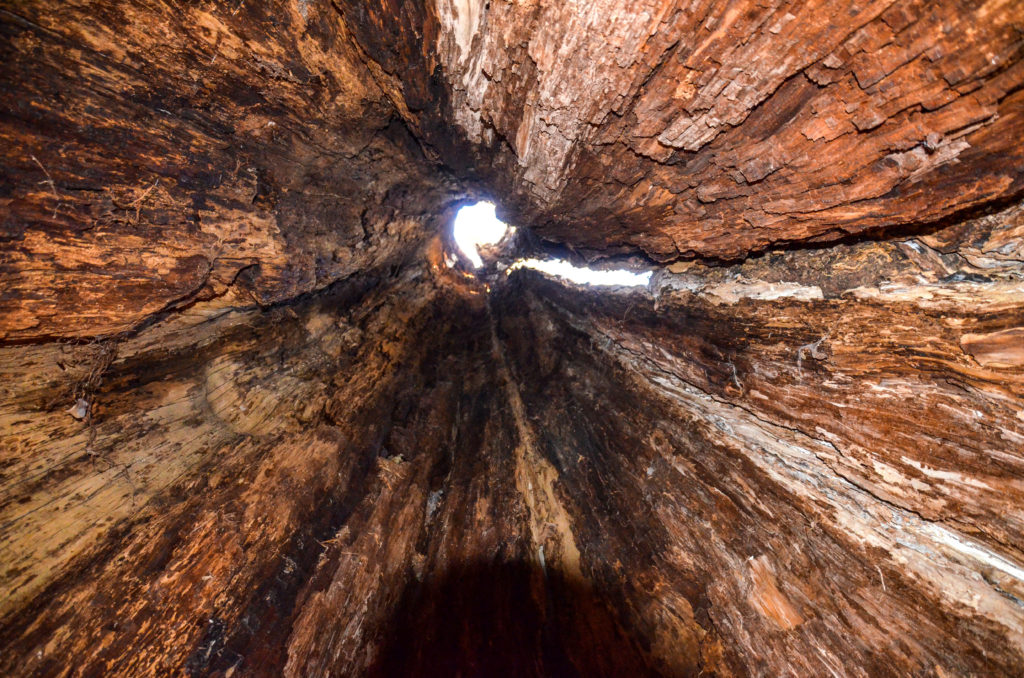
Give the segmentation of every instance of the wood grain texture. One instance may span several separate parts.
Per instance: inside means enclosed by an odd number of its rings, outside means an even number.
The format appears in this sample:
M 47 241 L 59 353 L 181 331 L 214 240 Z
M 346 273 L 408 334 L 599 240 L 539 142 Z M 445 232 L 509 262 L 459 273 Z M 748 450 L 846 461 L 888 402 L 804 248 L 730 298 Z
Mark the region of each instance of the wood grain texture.
M 0 261 L 0 339 L 27 341 L 49 337 L 85 337 L 129 331 L 163 311 L 226 295 L 225 303 L 278 303 L 323 287 L 422 244 L 437 205 L 453 190 L 443 171 L 427 162 L 359 57 L 338 14 L 329 4 L 241 3 L 234 7 L 201 4 L 185 8 L 163 3 L 60 3 L 18 3 L 0 10 L 4 38 L 0 54 L 0 145 L 5 155 L 0 210 L 4 247 Z
M 159 0 L 0 2 L 0 674 L 7 676 L 935 676 L 1020 676 L 1024 667 L 1024 164 L 1024 16 L 1020 2 L 890 1 L 579 2 L 446 0 L 422 3 L 295 0 L 170 3 Z M 448 225 L 462 202 L 491 194 L 522 229 L 477 272 L 455 258 Z M 648 288 L 586 288 L 505 266 L 516 256 L 557 254 L 654 270 Z
M 929 393 L 931 399 L 965 397 L 951 364 L 941 377 L 922 372 L 890 377 L 884 384 L 851 375 L 846 351 L 895 354 L 874 334 L 849 329 L 802 368 L 806 391 L 796 389 L 799 340 L 786 330 L 794 315 L 810 312 L 828 326 L 823 302 L 746 301 L 742 318 L 724 317 L 687 294 L 655 311 L 650 298 L 567 291 L 530 273 L 514 289 L 520 299 L 501 324 L 516 352 L 524 403 L 538 413 L 533 422 L 545 456 L 555 468 L 582 557 L 581 569 L 616 593 L 612 603 L 623 622 L 649 640 L 652 663 L 669 675 L 1015 675 L 1022 662 L 1021 560 L 1014 525 L 1020 523 L 1020 447 L 990 441 L 984 465 L 972 463 L 969 442 L 951 460 L 941 452 L 964 429 L 957 412 L 935 401 L 928 414 L 900 417 L 904 406 L 886 399 L 887 390 Z M 1003 437 L 1021 436 L 1019 389 L 1002 415 L 989 413 Z M 870 417 L 859 418 L 836 385 L 846 382 Z M 859 448 L 858 438 L 885 436 L 886 444 Z M 745 351 L 728 355 L 734 337 L 747 343 Z M 988 501 L 1000 506 L 985 518 L 976 513 Z M 549 359 L 555 345 L 573 360 Z M 716 326 L 713 335 L 702 332 L 702 321 Z M 764 341 L 779 348 L 781 355 L 762 349 Z M 949 440 L 931 439 L 937 429 Z
M 361 46 L 400 83 L 393 90 L 408 103 L 407 117 L 450 164 L 487 179 L 512 216 L 544 237 L 594 252 L 637 250 L 662 261 L 688 256 L 735 258 L 782 242 L 837 240 L 849 234 L 930 223 L 973 206 L 1021 195 L 1024 184 L 1019 138 L 1024 134 L 1024 9 L 1016 2 L 903 1 L 707 2 L 601 0 L 597 2 L 499 2 L 442 0 L 431 4 L 340 2 Z
M 968 223 L 926 237 L 945 254 L 915 240 L 771 254 L 731 268 L 688 266 L 659 273 L 650 292 L 604 292 L 561 284 L 521 270 L 501 292 L 501 331 L 542 454 L 556 470 L 572 532 L 582 546 L 581 569 L 617 593 L 616 611 L 652 643 L 652 662 L 672 673 L 684 655 L 674 638 L 688 638 L 692 661 L 682 673 L 841 675 L 1015 675 L 1024 661 L 1024 552 L 1024 415 L 1024 386 L 1020 366 L 985 358 L 1014 353 L 1012 338 L 1024 325 L 1018 207 Z M 1002 263 L 967 257 L 1007 242 Z M 822 270 L 836 271 L 828 288 L 815 287 Z

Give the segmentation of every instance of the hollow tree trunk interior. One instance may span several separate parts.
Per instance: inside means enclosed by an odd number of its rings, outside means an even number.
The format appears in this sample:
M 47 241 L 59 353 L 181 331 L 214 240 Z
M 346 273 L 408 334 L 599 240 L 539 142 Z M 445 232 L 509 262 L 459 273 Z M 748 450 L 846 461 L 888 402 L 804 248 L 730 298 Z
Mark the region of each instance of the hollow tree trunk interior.
M 0 674 L 7 676 L 1022 676 L 1024 662 L 1024 4 L 1011 0 L 728 0 L 425 0 L 235 0 L 180 3 L 163 0 L 0 0 Z M 451 235 L 458 208 L 488 199 L 514 230 L 472 266 Z M 577 267 L 650 274 L 646 286 L 572 283 L 520 264 L 560 258 Z

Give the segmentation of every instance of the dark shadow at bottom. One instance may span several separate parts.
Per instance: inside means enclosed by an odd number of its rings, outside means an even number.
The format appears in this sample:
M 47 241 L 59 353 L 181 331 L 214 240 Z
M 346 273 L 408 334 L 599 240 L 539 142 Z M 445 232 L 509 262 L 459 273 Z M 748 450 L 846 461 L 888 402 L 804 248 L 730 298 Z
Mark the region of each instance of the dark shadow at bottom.
M 526 563 L 491 563 L 463 566 L 436 579 L 413 580 L 401 596 L 392 619 L 384 628 L 377 660 L 369 674 L 380 678 L 406 676 L 655 676 L 637 642 L 626 634 L 610 612 L 605 596 L 587 584 Z

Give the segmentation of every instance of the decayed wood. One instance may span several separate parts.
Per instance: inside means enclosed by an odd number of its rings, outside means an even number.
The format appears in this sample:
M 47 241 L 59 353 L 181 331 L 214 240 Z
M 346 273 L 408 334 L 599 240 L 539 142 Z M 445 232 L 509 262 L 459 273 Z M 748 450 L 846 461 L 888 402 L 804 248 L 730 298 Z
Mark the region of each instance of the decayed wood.
M 1019 209 L 959 228 L 971 246 L 940 253 L 920 242 L 863 244 L 828 253 L 828 267 L 858 276 L 824 291 L 812 284 L 821 278 L 821 252 L 778 253 L 731 268 L 660 274 L 652 295 L 572 289 L 524 271 L 502 292 L 501 330 L 542 456 L 555 468 L 573 537 L 581 548 L 580 569 L 612 591 L 619 619 L 650 642 L 652 662 L 669 673 L 751 675 L 791 671 L 801 675 L 1015 675 L 1024 663 L 1024 417 L 1024 381 L 1010 340 L 1024 328 L 1019 236 L 1013 241 L 1017 260 L 989 266 L 983 275 L 964 258 L 1019 229 Z M 931 242 L 954 237 L 942 231 Z
M 0 3 L 0 674 L 13 676 L 804 675 L 1019 675 L 1024 664 L 1024 265 L 1022 45 L 1022 5 L 1011 2 L 626 3 L 294 1 L 187 5 L 138 1 Z M 589 258 L 626 254 L 663 260 L 647 290 L 587 290 L 526 272 L 472 274 L 447 265 L 448 238 L 438 236 L 462 198 L 499 194 L 542 252 L 547 239 Z
M 551 674 L 570 670 L 592 675 L 647 670 L 646 660 L 581 573 L 560 568 L 558 537 L 534 535 L 547 524 L 530 516 L 538 503 L 526 486 L 508 479 L 532 471 L 511 450 L 520 448 L 521 422 L 507 406 L 503 363 L 495 358 L 484 298 L 449 280 L 442 289 L 424 275 L 419 281 L 365 277 L 338 286 L 316 299 L 272 311 L 238 310 L 204 316 L 187 314 L 123 341 L 97 388 L 87 394 L 92 424 L 41 404 L 46 398 L 67 396 L 63 345 L 4 348 L 5 382 L 24 385 L 24 372 L 49 374 L 33 391 L 10 390 L 5 401 L 4 576 L 3 671 L 8 674 L 141 675 L 164 671 L 201 675 L 240 671 L 247 675 L 401 675 L 447 665 Z M 617 647 L 612 655 L 593 655 L 592 646 Z M 554 486 L 543 489 L 551 507 Z
M 848 234 L 928 223 L 986 201 L 1019 196 L 1024 188 L 1024 156 L 1018 141 L 1024 134 L 1024 5 L 1011 2 L 918 1 L 712 2 L 605 0 L 587 3 L 440 1 L 424 10 L 419 4 L 341 2 L 356 38 L 385 71 L 395 74 L 413 112 L 406 115 L 453 165 L 465 164 L 467 144 L 480 158 L 473 170 L 492 175 L 498 194 L 516 216 L 546 238 L 596 250 L 636 248 L 665 261 L 687 255 L 735 258 L 779 242 L 836 240 Z M 448 110 L 422 105 L 431 96 Z
M 0 6 L 0 24 L 6 36 L 0 45 L 0 146 L 4 155 L 0 216 L 4 245 L 0 258 L 0 339 L 27 341 L 49 337 L 86 337 L 127 331 L 166 310 L 222 296 L 224 305 L 281 302 L 382 263 L 430 233 L 427 217 L 451 190 L 443 171 L 427 163 L 348 38 L 344 23 L 329 3 L 245 3 L 180 7 L 155 3 L 37 3 Z

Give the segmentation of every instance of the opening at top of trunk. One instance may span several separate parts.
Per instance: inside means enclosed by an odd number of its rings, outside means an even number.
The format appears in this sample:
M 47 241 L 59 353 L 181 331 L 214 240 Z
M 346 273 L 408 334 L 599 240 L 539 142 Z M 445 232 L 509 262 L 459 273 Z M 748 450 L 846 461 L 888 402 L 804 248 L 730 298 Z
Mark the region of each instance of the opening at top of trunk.
M 488 202 L 479 202 L 459 208 L 454 222 L 453 236 L 460 253 L 469 260 L 475 268 L 480 268 L 484 263 L 479 252 L 479 246 L 496 245 L 507 235 L 514 230 L 496 217 L 495 204 Z

